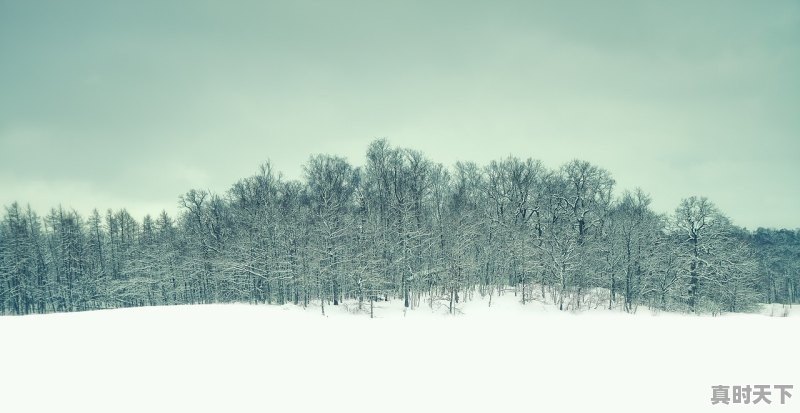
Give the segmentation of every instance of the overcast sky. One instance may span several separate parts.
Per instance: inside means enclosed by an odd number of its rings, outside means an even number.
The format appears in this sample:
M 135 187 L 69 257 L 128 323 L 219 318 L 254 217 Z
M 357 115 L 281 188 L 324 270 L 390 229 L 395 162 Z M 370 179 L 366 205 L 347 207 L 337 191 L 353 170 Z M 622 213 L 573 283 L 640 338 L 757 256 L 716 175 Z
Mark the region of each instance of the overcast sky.
M 303 164 L 312 153 L 338 154 L 361 166 L 369 141 L 386 136 L 393 145 L 418 149 L 442 164 L 468 159 L 482 164 L 511 154 L 539 159 L 553 169 L 573 158 L 586 159 L 609 170 L 618 182 L 618 192 L 640 186 L 652 195 L 657 212 L 672 212 L 684 196 L 706 195 L 738 225 L 800 228 L 800 1 L 641 1 L 467 2 L 407 1 L 319 2 L 22 1 L 0 0 L 0 206 L 19 200 L 42 212 L 59 204 L 81 211 L 125 207 L 136 215 L 177 210 L 177 197 L 193 187 L 225 192 L 234 181 L 252 174 L 267 158 L 289 178 L 300 178 Z

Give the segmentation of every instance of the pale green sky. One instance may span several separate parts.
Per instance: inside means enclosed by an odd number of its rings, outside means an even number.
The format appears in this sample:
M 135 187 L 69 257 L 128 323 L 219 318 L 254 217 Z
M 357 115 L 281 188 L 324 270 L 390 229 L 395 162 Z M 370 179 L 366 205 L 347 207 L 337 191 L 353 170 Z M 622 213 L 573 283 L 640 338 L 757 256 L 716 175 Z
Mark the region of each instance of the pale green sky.
M 673 211 L 682 197 L 705 194 L 739 225 L 800 228 L 800 21 L 800 1 L 633 1 L 473 2 L 401 1 L 316 2 L 26 1 L 0 0 L 0 205 L 17 200 L 41 211 L 60 204 L 84 210 L 126 207 L 136 215 L 177 210 L 177 197 L 192 187 L 224 192 L 235 180 L 252 174 L 266 158 L 290 177 L 300 177 L 302 165 L 312 152 L 345 155 L 352 163 L 362 165 L 367 144 L 376 137 L 387 137 L 394 145 L 419 149 L 436 161 L 473 160 L 482 164 L 509 154 L 536 158 L 553 168 L 573 158 L 587 159 L 611 171 L 621 189 L 641 186 L 652 195 L 658 212 Z

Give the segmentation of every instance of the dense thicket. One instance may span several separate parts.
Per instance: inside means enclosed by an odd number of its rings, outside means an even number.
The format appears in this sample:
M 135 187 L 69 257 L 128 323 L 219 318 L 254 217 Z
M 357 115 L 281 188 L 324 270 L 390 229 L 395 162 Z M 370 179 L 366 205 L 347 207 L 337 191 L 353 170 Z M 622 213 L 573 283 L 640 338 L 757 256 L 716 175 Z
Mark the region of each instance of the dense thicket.
M 798 231 L 758 229 L 754 234 L 733 225 L 707 198 L 687 197 L 668 217 L 652 212 L 648 195 L 639 190 L 614 196 L 614 181 L 608 171 L 577 159 L 556 170 L 548 170 L 538 161 L 511 157 L 482 166 L 467 162 L 446 169 L 417 151 L 392 147 L 383 139 L 369 145 L 364 168 L 355 168 L 343 158 L 325 155 L 310 157 L 303 182 L 284 180 L 265 163 L 256 175 L 239 181 L 224 195 L 192 190 L 180 197 L 181 212 L 176 219 L 164 213 L 138 221 L 124 210 L 91 213 L 87 218 L 59 207 L 43 218 L 15 203 L 7 207 L 0 228 L 0 313 L 23 314 L 148 305 L 226 302 L 281 303 L 337 305 L 346 299 L 356 300 L 366 313 L 376 300 L 402 299 L 406 307 L 455 304 L 474 294 L 489 295 L 514 292 L 522 302 L 547 300 L 566 310 L 599 305 L 633 311 L 640 305 L 667 310 L 694 312 L 748 311 L 758 302 L 797 302 L 800 277 L 800 235 Z

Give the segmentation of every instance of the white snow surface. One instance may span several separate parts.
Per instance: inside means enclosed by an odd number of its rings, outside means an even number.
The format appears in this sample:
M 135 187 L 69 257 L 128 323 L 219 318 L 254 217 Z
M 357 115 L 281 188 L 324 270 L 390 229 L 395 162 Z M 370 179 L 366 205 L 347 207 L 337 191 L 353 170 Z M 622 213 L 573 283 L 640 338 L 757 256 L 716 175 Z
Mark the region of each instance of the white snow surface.
M 459 314 L 450 316 L 444 303 L 435 303 L 433 311 L 423 299 L 418 308 L 403 312 L 401 300 L 376 305 L 375 320 L 352 304 L 324 307 L 328 316 L 322 316 L 318 303 L 310 307 L 242 304 L 153 307 L 0 318 L 0 411 L 5 412 L 516 412 L 647 412 L 800 411 L 799 309 L 784 314 L 783 306 L 765 307 L 760 314 L 739 314 L 714 317 L 649 312 L 641 309 L 634 315 L 601 308 L 582 312 L 561 312 L 551 305 L 538 302 L 521 305 L 512 292 L 489 301 L 478 297 L 458 305 Z M 793 397 L 783 406 L 775 394 L 771 405 L 711 405 L 711 385 L 794 384 Z

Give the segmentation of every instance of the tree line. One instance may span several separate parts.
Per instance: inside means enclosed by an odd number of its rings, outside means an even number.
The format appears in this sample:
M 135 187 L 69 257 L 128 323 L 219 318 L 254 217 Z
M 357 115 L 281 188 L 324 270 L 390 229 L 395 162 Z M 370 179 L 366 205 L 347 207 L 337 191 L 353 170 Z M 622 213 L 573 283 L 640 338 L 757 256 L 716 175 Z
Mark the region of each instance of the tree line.
M 87 217 L 59 206 L 43 217 L 16 203 L 6 207 L 0 228 L 0 314 L 23 314 L 73 311 L 136 306 L 231 302 L 320 304 L 321 310 L 349 299 L 371 315 L 375 301 L 402 300 L 404 307 L 444 305 L 452 312 L 459 302 L 479 294 L 488 298 L 513 291 L 523 304 L 535 300 L 551 302 L 564 310 L 603 306 L 633 312 L 640 306 L 670 311 L 715 313 L 749 311 L 761 302 L 797 303 L 800 278 L 800 233 L 796 230 L 761 229 L 752 232 L 736 226 L 705 197 L 684 198 L 671 215 L 653 212 L 649 195 L 639 189 L 614 195 L 615 181 L 607 170 L 578 159 L 551 171 L 538 160 L 509 157 L 484 166 L 462 161 L 447 169 L 416 150 L 392 147 L 385 139 L 370 143 L 364 167 L 355 167 L 338 156 L 315 155 L 305 164 L 303 181 L 285 179 L 266 162 L 254 175 L 236 182 L 224 195 L 194 189 L 179 197 L 180 213 L 174 218 L 164 212 L 138 221 L 125 210 L 94 211 Z

